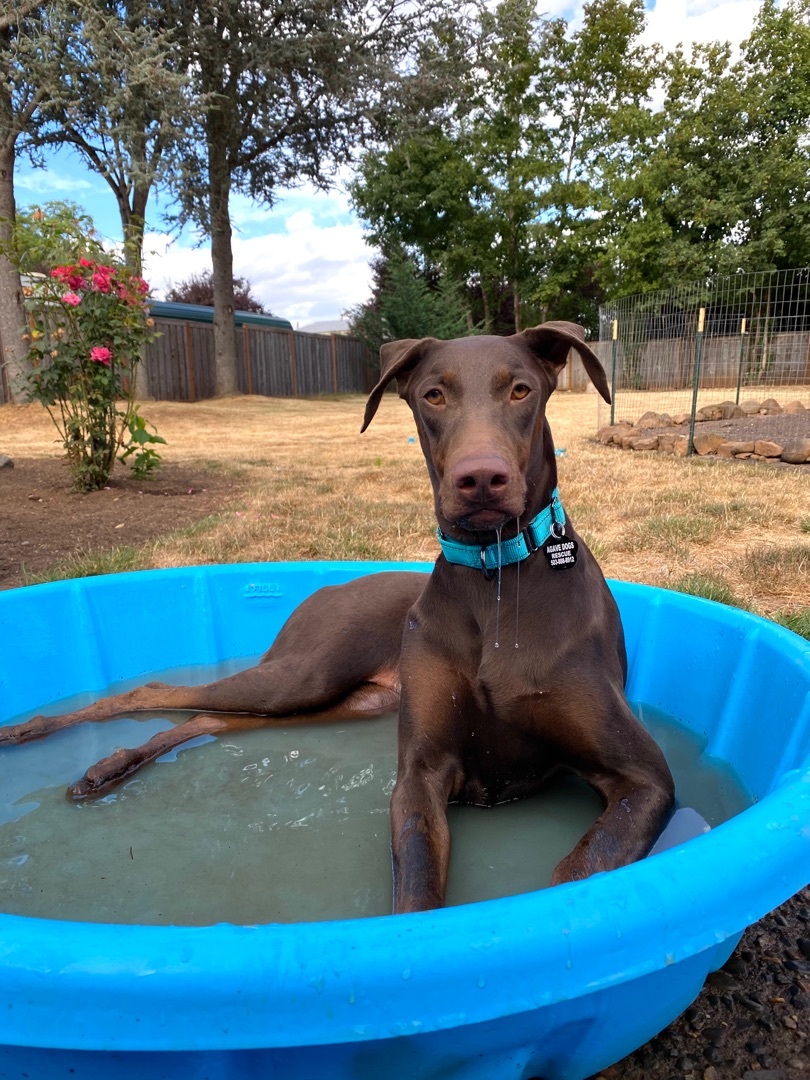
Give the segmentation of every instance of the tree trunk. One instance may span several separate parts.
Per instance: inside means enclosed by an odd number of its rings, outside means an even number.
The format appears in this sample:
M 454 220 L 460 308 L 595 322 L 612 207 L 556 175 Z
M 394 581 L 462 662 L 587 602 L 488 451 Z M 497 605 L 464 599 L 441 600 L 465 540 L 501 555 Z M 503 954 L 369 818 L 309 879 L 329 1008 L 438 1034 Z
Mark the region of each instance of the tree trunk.
M 131 207 L 127 199 L 126 192 L 117 193 L 124 243 L 124 255 L 126 264 L 133 273 L 141 277 L 143 268 L 142 262 L 145 225 L 145 215 L 150 189 L 150 185 L 135 181 Z M 141 350 L 140 359 L 133 370 L 133 396 L 141 400 L 150 398 L 149 372 L 146 357 L 146 347 Z
M 15 211 L 14 184 L 14 141 L 9 137 L 0 150 L 0 360 L 11 402 L 20 401 L 23 394 L 23 382 L 28 369 L 25 360 L 27 349 L 22 337 L 27 325 L 20 275 L 14 262 L 1 251 L 13 251 Z M 4 106 L 6 101 L 0 101 L 0 111 Z
M 227 135 L 223 131 L 220 138 L 221 113 L 213 112 L 208 119 L 207 143 L 209 180 L 209 201 L 214 304 L 214 338 L 216 385 L 216 396 L 238 394 L 237 371 L 237 341 L 234 317 L 234 302 L 232 235 L 229 213 L 230 175 L 227 163 Z

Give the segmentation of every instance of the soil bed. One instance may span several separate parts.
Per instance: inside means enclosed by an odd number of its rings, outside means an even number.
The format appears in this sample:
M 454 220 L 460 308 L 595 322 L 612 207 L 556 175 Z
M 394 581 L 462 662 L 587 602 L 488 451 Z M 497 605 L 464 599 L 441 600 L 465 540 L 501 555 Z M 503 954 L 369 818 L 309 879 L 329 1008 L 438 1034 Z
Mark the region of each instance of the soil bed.
M 38 458 L 15 458 L 14 467 L 0 468 L 0 588 L 20 586 L 61 561 L 78 555 L 146 544 L 223 509 L 235 494 L 233 479 L 223 474 L 167 463 L 154 479 L 138 481 L 125 472 L 115 473 L 106 489 L 90 493 L 77 493 L 71 489 L 71 479 L 63 460 Z

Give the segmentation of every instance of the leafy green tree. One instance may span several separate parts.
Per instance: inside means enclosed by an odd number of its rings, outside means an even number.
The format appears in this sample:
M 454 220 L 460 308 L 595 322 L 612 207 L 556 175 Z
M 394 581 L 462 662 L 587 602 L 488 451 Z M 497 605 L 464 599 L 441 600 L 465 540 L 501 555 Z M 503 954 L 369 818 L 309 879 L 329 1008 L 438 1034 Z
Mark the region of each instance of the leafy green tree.
M 739 60 L 732 63 L 729 45 L 715 44 L 694 47 L 689 56 L 679 49 L 665 59 L 664 71 L 665 104 L 655 119 L 660 128 L 651 146 L 614 185 L 614 201 L 605 218 L 607 257 L 605 281 L 614 296 L 666 287 L 672 283 L 753 270 L 782 269 L 810 264 L 810 1 L 790 0 L 780 8 L 766 0 L 759 12 L 751 36 L 743 43 Z
M 507 330 L 498 312 L 507 296 L 511 329 L 552 315 L 594 323 L 601 291 L 599 278 L 604 251 L 603 222 L 616 178 L 649 140 L 652 127 L 650 94 L 659 70 L 656 50 L 639 44 L 644 25 L 643 0 L 594 0 L 585 7 L 582 29 L 570 35 L 564 21 L 538 19 L 529 0 L 504 0 L 492 11 L 482 10 L 478 26 L 478 58 L 470 68 L 462 105 L 443 123 L 365 157 L 351 191 L 356 208 L 368 224 L 371 243 L 398 242 L 468 292 L 487 329 Z
M 392 251 L 390 256 L 377 259 L 373 264 L 374 278 L 373 294 L 370 301 L 347 312 L 351 332 L 362 338 L 375 355 L 384 342 L 406 338 L 434 337 L 445 340 L 464 335 L 472 330 L 462 300 L 451 286 L 439 282 L 432 287 L 411 259 L 401 249 Z
M 272 206 L 281 191 L 308 181 L 321 189 L 330 185 L 338 167 L 351 160 L 359 147 L 391 128 L 406 103 L 411 113 L 422 110 L 437 91 L 430 76 L 442 68 L 446 56 L 428 40 L 435 30 L 454 38 L 448 27 L 457 24 L 439 0 L 412 7 L 334 0 L 307 6 L 280 0 L 179 0 L 180 27 L 188 68 L 195 77 L 195 92 L 203 108 L 196 139 L 186 147 L 179 191 L 185 220 L 193 220 L 211 239 L 215 306 L 214 328 L 217 393 L 226 394 L 237 390 L 230 202 L 232 192 L 239 192 Z
M 15 244 L 14 227 L 16 212 L 14 173 L 17 156 L 28 144 L 36 128 L 59 93 L 59 71 L 64 52 L 65 11 L 55 3 L 44 4 L 31 0 L 12 0 L 0 12 L 0 367 L 4 368 L 12 401 L 18 398 L 26 371 L 26 351 L 22 338 L 26 325 L 25 312 Z
M 532 296 L 545 317 L 569 318 L 594 327 L 604 292 L 605 230 L 615 199 L 615 190 L 651 149 L 658 129 L 652 105 L 652 91 L 661 71 L 658 49 L 641 43 L 645 22 L 644 0 L 594 0 L 584 6 L 582 26 L 572 34 L 560 20 L 550 24 L 545 39 L 538 94 L 546 127 L 548 166 L 541 210 L 532 233 L 537 252 L 537 283 Z
M 774 0 L 764 0 L 750 37 L 744 42 L 742 59 L 731 73 L 732 80 L 743 75 L 743 141 L 735 162 L 747 181 L 745 213 L 739 222 L 732 222 L 733 240 L 747 251 L 747 266 L 758 269 L 782 269 L 810 265 L 810 0 L 789 0 L 780 7 Z
M 66 52 L 61 65 L 61 96 L 49 113 L 49 122 L 39 134 L 39 144 L 69 145 L 108 184 L 116 199 L 122 226 L 125 259 L 136 274 L 141 273 L 146 207 L 155 183 L 166 182 L 180 138 L 189 126 L 193 107 L 188 91 L 189 81 L 170 20 L 177 17 L 173 0 L 85 0 L 75 6 L 79 23 L 66 33 Z
M 58 200 L 17 212 L 14 233 L 14 240 L 18 269 L 23 275 L 48 274 L 53 267 L 62 264 L 78 262 L 81 257 L 97 259 L 103 254 L 103 245 L 91 218 L 77 203 Z
M 383 149 L 367 153 L 350 190 L 356 209 L 369 226 L 369 241 L 381 245 L 400 243 L 419 257 L 419 261 L 441 273 L 481 301 L 483 325 L 489 330 L 495 326 L 502 293 L 508 292 L 512 325 L 520 325 L 523 292 L 533 273 L 525 229 L 537 212 L 536 176 L 542 157 L 542 128 L 532 122 L 538 109 L 533 84 L 538 72 L 539 39 L 543 30 L 530 0 L 504 0 L 493 13 L 482 9 L 477 27 L 474 60 L 469 63 L 457 106 L 445 119 Z

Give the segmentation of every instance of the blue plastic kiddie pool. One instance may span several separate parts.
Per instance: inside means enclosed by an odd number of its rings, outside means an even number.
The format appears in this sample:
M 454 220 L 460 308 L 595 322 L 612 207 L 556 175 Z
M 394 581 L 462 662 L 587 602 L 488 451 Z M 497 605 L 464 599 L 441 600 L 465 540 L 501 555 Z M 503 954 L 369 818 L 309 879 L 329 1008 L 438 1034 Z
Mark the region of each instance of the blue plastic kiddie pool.
M 556 888 L 420 914 L 313 923 L 193 927 L 112 925 L 0 915 L 0 1078 L 89 1080 L 254 1080 L 582 1080 L 638 1047 L 678 1015 L 697 995 L 707 974 L 725 962 L 744 929 L 810 881 L 810 643 L 773 624 L 741 611 L 650 587 L 613 583 L 625 626 L 630 667 L 628 696 L 675 716 L 708 740 L 707 752 L 728 762 L 757 801 L 749 808 L 708 833 L 630 867 Z M 307 563 L 199 567 L 92 578 L 0 592 L 0 723 L 73 694 L 160 671 L 262 653 L 290 611 L 314 589 L 375 571 L 429 567 L 366 563 Z M 135 609 L 149 614 L 147 631 L 116 634 L 114 620 Z M 0 771 L 14 769 L 14 748 L 0 754 Z

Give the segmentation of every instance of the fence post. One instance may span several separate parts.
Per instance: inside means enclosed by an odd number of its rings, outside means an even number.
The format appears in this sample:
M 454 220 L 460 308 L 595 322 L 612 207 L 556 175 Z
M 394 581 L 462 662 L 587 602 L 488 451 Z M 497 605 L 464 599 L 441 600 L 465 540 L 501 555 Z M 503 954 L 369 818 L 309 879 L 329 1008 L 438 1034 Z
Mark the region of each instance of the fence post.
M 612 320 L 612 364 L 611 387 L 611 401 L 610 424 L 613 425 L 615 420 L 616 379 L 617 355 L 618 319 Z
M 195 403 L 197 399 L 194 368 L 194 360 L 192 338 L 192 330 L 190 322 L 186 321 L 185 326 L 187 370 L 189 385 L 190 400 Z
M 738 375 L 737 381 L 735 403 L 739 406 L 741 389 L 743 365 L 745 348 L 746 326 L 746 319 L 744 316 L 741 321 L 740 332 L 740 347 L 739 352 Z
M 243 328 L 244 346 L 246 385 L 247 393 L 251 396 L 253 392 L 252 383 L 252 363 L 250 343 L 250 333 L 248 325 L 244 324 Z
M 296 354 L 294 332 L 292 328 L 288 333 L 290 356 L 291 379 L 292 385 L 292 396 L 298 398 L 298 390 L 296 364 Z
M 330 336 L 331 342 L 332 386 L 333 394 L 337 395 L 338 391 L 337 353 L 336 344 L 336 336 L 333 332 Z
M 695 348 L 695 357 L 693 377 L 693 391 L 689 435 L 687 449 L 687 456 L 691 456 L 694 449 L 694 434 L 700 377 L 700 370 L 702 357 L 705 316 L 705 307 L 700 307 L 699 312 Z

